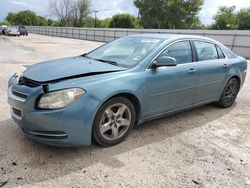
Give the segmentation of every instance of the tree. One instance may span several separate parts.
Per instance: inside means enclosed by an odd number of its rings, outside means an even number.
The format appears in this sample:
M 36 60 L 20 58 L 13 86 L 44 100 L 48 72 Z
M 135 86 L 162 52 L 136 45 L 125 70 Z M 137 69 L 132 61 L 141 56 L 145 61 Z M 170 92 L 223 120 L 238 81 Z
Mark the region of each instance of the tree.
M 188 29 L 192 27 L 194 20 L 195 22 L 198 18 L 199 19 L 197 15 L 200 10 L 203 3 L 203 0 L 135 0 L 134 2 L 135 6 L 139 9 L 140 19 L 141 17 L 141 23 L 144 28 L 157 28 L 161 29 L 166 28 L 175 28 L 182 29 L 186 28 Z
M 15 14 L 16 13 L 9 13 L 6 18 L 7 21 L 14 25 L 39 25 L 39 21 L 40 22 L 42 17 L 38 17 L 35 13 L 29 10 L 25 10 L 27 11 L 21 11 Z
M 0 22 L 1 27 L 3 25 L 9 26 L 10 25 L 11 25 L 8 21 L 2 21 L 4 22 Z
M 6 18 L 4 19 L 11 24 L 15 24 L 16 20 L 16 14 L 10 12 L 10 14 L 9 12 Z
M 75 1 L 69 0 L 50 0 L 49 3 L 49 12 L 51 16 L 53 16 L 57 17 L 60 21 L 62 26 L 71 26 L 70 24 L 72 20 L 73 14 L 75 8 L 73 2 Z
M 74 16 L 75 22 L 74 26 L 84 26 L 85 23 L 86 25 L 86 20 L 88 16 L 89 12 L 89 8 L 90 4 L 88 0 L 78 0 L 75 5 L 74 13 L 75 17 Z
M 134 27 L 138 26 L 138 22 L 136 18 L 133 16 L 129 14 L 116 14 L 118 15 L 114 15 L 111 20 L 109 26 L 111 28 L 136 28 Z
M 101 27 L 104 28 L 109 28 L 110 27 L 110 23 L 112 19 L 113 18 L 105 18 L 105 19 L 101 21 Z
M 101 27 L 101 21 L 98 19 L 95 20 L 93 17 L 88 16 L 85 21 L 84 27 L 93 27 L 91 28 L 95 27 L 95 23 L 96 25 L 96 27 L 99 28 Z
M 48 26 L 46 25 L 53 26 L 59 26 L 59 22 L 55 21 L 51 19 L 47 19 L 41 16 L 37 16 L 34 12 L 27 10 L 28 11 L 23 11 L 16 13 L 8 13 L 7 17 L 5 19 L 9 24 L 14 25 L 18 25 L 35 26 Z
M 42 26 L 47 26 L 48 24 L 48 20 L 45 18 L 41 16 L 37 16 L 37 24 L 35 25 Z
M 250 30 L 250 7 L 246 9 L 242 9 L 237 13 L 237 17 L 238 29 L 243 30 Z
M 60 22 L 62 26 L 84 26 L 84 23 L 86 23 L 86 20 L 89 13 L 89 1 L 87 0 L 50 0 L 49 3 L 49 11 L 51 16 L 53 16 L 57 17 Z
M 227 29 L 237 29 L 237 17 L 235 11 L 236 7 L 234 6 L 231 7 L 221 6 L 214 17 L 215 22 L 212 26 L 212 29 L 218 29 L 222 30 Z

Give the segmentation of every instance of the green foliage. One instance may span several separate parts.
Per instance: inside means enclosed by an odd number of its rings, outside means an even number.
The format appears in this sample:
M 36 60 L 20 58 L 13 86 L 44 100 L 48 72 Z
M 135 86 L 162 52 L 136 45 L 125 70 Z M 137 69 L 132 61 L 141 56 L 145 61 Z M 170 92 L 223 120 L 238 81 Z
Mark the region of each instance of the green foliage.
M 110 23 L 112 19 L 110 18 L 105 18 L 105 19 L 101 21 L 101 28 L 109 28 L 110 27 Z
M 141 17 L 141 23 L 144 28 L 157 28 L 162 29 L 164 28 L 169 29 L 167 28 L 189 29 L 194 27 L 193 23 L 198 21 L 197 20 L 199 19 L 197 15 L 203 3 L 203 0 L 148 0 L 135 0 L 134 2 L 135 6 L 139 9 L 139 13 Z
M 95 19 L 91 17 L 88 16 L 85 20 L 84 27 L 91 27 L 91 28 L 95 27 Z M 96 27 L 99 28 L 101 27 L 101 21 L 98 19 L 96 19 Z
M 17 15 L 14 13 L 10 13 L 12 12 L 8 13 L 7 17 L 5 19 L 8 23 L 13 24 L 11 25 L 15 24 Z
M 8 22 L 6 21 L 2 21 L 4 22 L 0 22 L 0 26 L 4 25 L 8 26 L 12 25 Z
M 250 6 L 249 8 L 243 9 L 242 9 L 237 13 L 237 17 L 238 29 L 243 30 L 250 30 Z
M 47 19 L 41 16 L 37 16 L 34 12 L 27 10 L 28 11 L 23 11 L 16 13 L 8 13 L 7 17 L 5 18 L 6 20 L 6 25 L 18 25 L 35 26 L 58 26 L 61 24 L 57 21 L 55 21 L 51 19 Z
M 215 22 L 212 26 L 212 29 L 217 29 L 221 30 L 228 29 L 237 29 L 237 17 L 235 11 L 236 7 L 234 6 L 231 7 L 221 6 L 214 17 Z
M 140 25 L 137 19 L 133 16 L 129 14 L 116 14 L 118 15 L 114 15 L 111 20 L 109 26 L 111 28 L 140 28 Z
M 6 20 L 12 24 L 17 25 L 39 25 L 38 22 L 40 21 L 36 14 L 34 12 L 27 10 L 28 11 L 23 11 L 16 13 L 18 14 L 13 13 L 9 13 L 6 18 Z
M 48 24 L 48 20 L 43 17 L 39 16 L 37 16 L 37 25 L 40 26 L 47 26 Z
M 27 11 L 23 11 L 16 13 L 8 13 L 7 18 L 6 16 L 6 21 L 13 25 L 30 25 L 43 26 L 47 25 L 47 21 L 44 17 L 38 16 L 33 12 L 28 10 Z
M 60 26 L 60 22 L 59 21 L 55 21 L 51 19 L 49 19 L 47 20 L 47 24 L 48 26 L 52 26 L 56 27 Z

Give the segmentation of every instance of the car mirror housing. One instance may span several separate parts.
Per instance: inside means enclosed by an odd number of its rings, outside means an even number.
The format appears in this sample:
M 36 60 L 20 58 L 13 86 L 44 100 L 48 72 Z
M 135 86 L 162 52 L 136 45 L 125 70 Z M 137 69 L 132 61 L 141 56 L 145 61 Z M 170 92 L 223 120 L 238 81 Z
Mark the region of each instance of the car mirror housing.
M 177 64 L 177 62 L 175 58 L 167 56 L 162 56 L 158 58 L 157 58 L 154 62 L 152 66 L 153 69 L 160 67 L 169 66 L 176 66 Z

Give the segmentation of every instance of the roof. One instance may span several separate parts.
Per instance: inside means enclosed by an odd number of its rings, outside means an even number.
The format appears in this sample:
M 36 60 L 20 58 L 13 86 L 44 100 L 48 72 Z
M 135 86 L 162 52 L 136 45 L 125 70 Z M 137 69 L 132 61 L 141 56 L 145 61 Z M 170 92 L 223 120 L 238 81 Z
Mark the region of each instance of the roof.
M 131 35 L 129 36 L 142 37 L 155 38 L 166 39 L 164 40 L 171 39 L 178 39 L 193 38 L 201 39 L 212 40 L 206 37 L 204 37 L 197 35 L 191 35 L 175 34 L 168 34 L 166 33 L 162 34 L 152 33 L 148 33 L 146 34 L 141 34 Z

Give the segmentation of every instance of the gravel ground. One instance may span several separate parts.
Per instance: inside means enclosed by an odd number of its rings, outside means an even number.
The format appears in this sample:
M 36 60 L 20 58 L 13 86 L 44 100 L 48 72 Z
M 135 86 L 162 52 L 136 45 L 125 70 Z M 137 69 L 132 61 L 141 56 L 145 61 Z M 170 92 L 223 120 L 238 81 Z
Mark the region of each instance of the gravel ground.
M 234 105 L 228 109 L 219 109 L 212 105 L 208 105 L 154 121 L 142 124 L 133 131 L 126 141 L 114 147 L 104 148 L 94 145 L 90 147 L 72 148 L 61 148 L 48 146 L 31 141 L 22 136 L 10 116 L 6 93 L 8 79 L 14 72 L 23 70 L 23 65 L 27 65 L 50 59 L 78 55 L 88 51 L 102 44 L 100 43 L 87 41 L 52 37 L 32 34 L 27 37 L 7 37 L 0 36 L 0 124 L 0 187 L 88 187 L 238 187 L 250 187 L 250 80 L 249 76 Z

